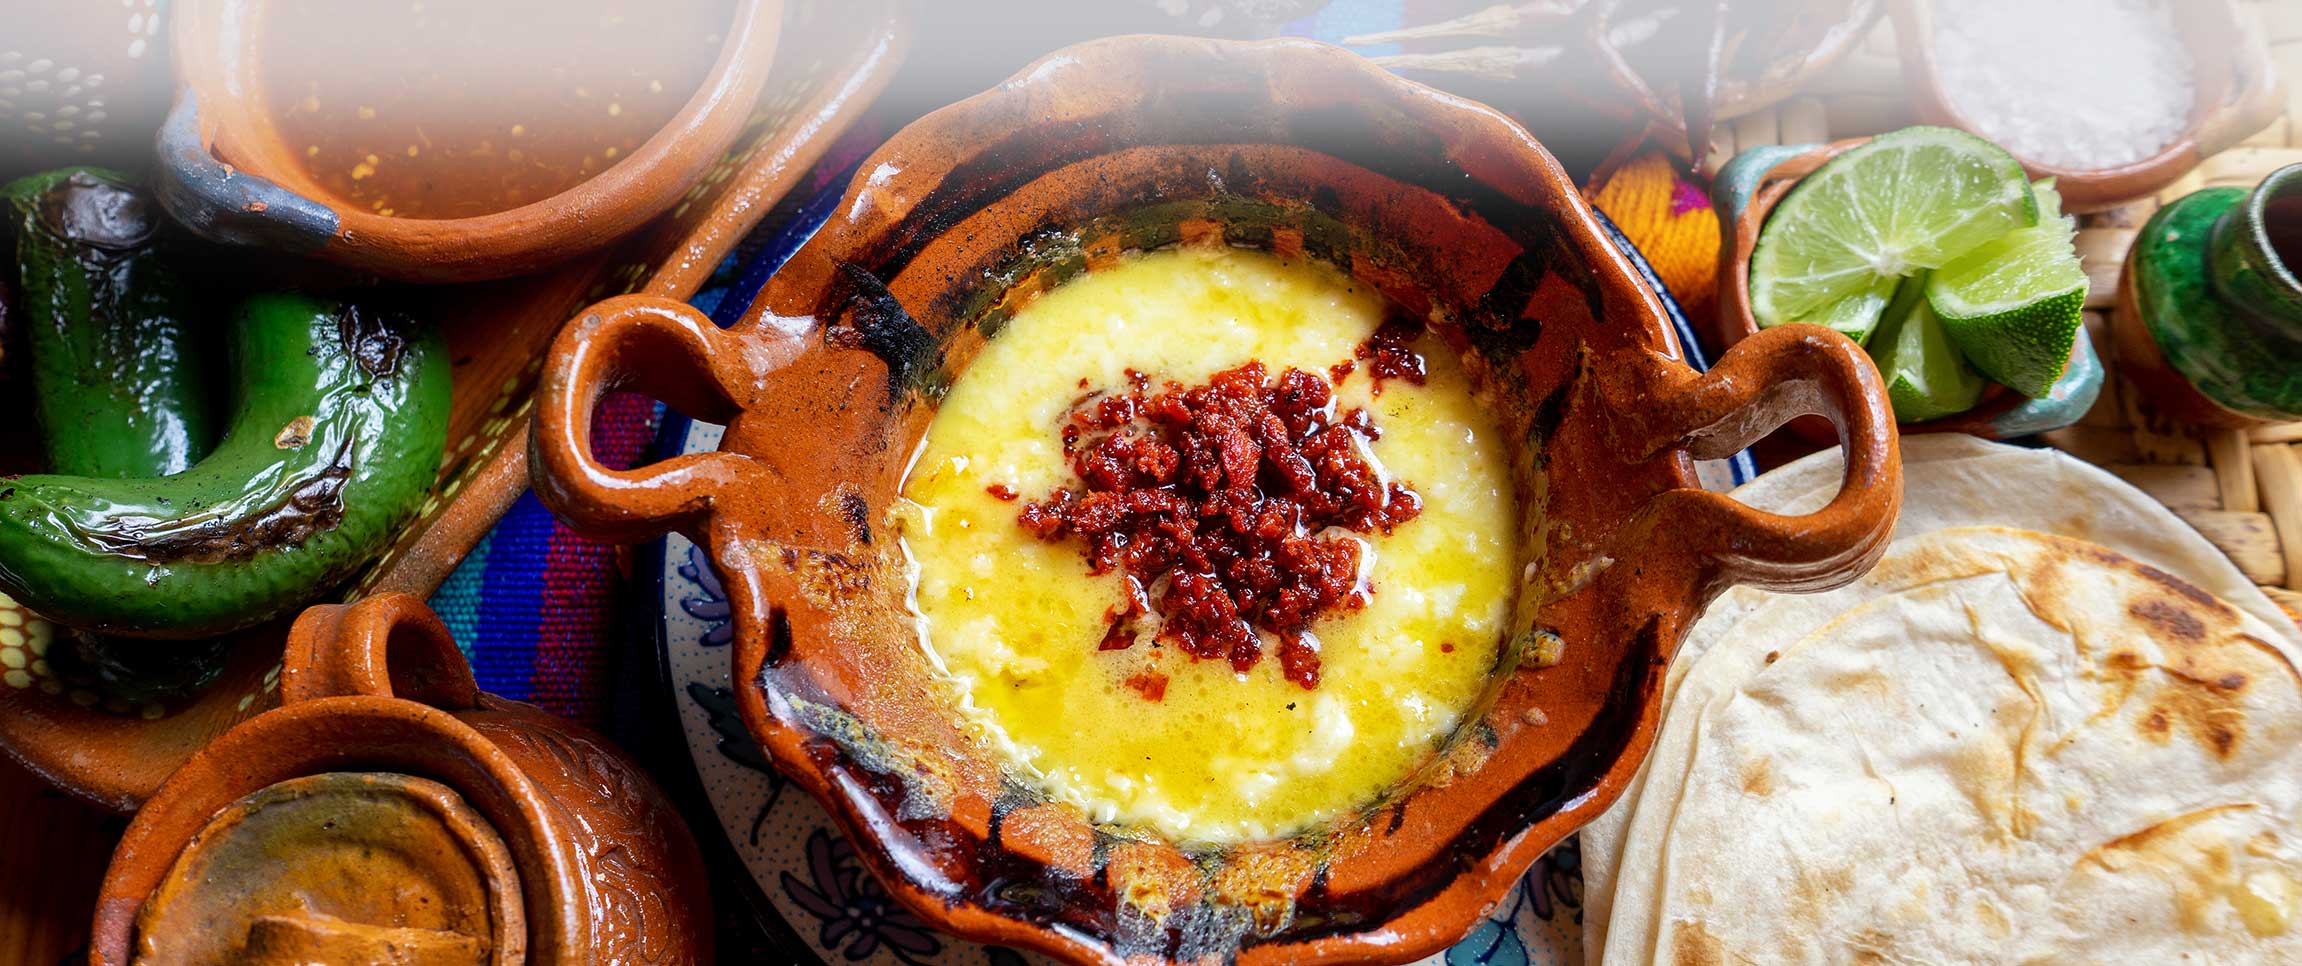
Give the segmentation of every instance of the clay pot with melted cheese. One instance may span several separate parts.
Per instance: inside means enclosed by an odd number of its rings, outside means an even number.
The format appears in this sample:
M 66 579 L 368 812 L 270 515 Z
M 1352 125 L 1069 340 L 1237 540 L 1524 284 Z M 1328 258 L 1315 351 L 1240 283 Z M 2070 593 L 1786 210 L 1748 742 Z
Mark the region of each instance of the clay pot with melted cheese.
M 865 162 L 833 216 L 729 330 L 667 299 L 611 299 L 574 318 L 548 358 L 530 452 L 536 490 L 549 506 L 587 534 L 625 541 L 682 531 L 708 552 L 734 606 L 734 676 L 742 718 L 781 770 L 828 806 L 893 895 L 941 929 L 1080 962 L 1378 963 L 1414 960 L 1460 938 L 1537 856 L 1611 801 L 1652 741 L 1660 670 L 1694 613 L 1729 584 L 1812 590 L 1846 582 L 1874 560 L 1894 520 L 1900 485 L 1893 424 L 1876 373 L 1855 344 L 1817 327 L 1785 326 L 1744 342 L 1707 375 L 1684 366 L 1657 303 L 1547 152 L 1500 114 L 1393 77 L 1347 53 L 1312 43 L 1117 38 L 1056 52 L 1002 87 L 918 120 Z M 1261 356 L 1268 376 L 1331 365 L 1391 310 L 1423 324 L 1433 393 L 1382 398 L 1432 411 L 1419 418 L 1366 402 L 1366 376 L 1345 377 L 1336 420 L 1364 407 L 1386 443 L 1469 426 L 1486 441 L 1419 460 L 1378 448 L 1402 481 L 1427 487 L 1420 514 L 1371 540 L 1378 569 L 1366 609 L 1311 622 L 1338 637 L 1310 690 L 1275 664 L 1174 656 L 1161 708 L 1192 691 L 1232 703 L 1197 736 L 1136 753 L 1185 759 L 1223 755 L 1301 702 L 1378 692 L 1373 646 L 1343 648 L 1344 624 L 1408 597 L 1418 577 L 1381 571 L 1386 542 L 1436 538 L 1436 555 L 1483 555 L 1431 583 L 1496 584 L 1477 611 L 1493 637 L 1435 638 L 1422 660 L 1461 657 L 1468 670 L 1442 701 L 1459 719 L 1421 732 L 1353 787 L 1230 817 L 1175 799 L 1224 830 L 1210 837 L 1058 792 L 988 728 L 982 710 L 1013 738 L 1035 712 L 971 702 L 956 655 L 970 589 L 992 622 L 1035 609 L 1077 624 L 1037 653 L 1074 659 L 1104 636 L 1119 577 L 1090 574 L 1079 544 L 1025 537 L 936 546 L 909 505 L 980 517 L 969 528 L 1013 528 L 1022 504 L 1068 485 L 1057 422 L 1081 393 L 1124 384 L 1128 367 L 1185 388 Z M 1696 487 L 1691 460 L 1723 456 L 1801 413 L 1822 413 L 1842 426 L 1850 469 L 1829 505 L 1798 518 L 1762 513 Z M 592 408 L 615 386 L 651 393 L 690 417 L 728 424 L 720 450 L 617 471 L 590 458 Z M 1131 647 L 1089 654 L 1053 695 L 1121 710 L 1146 706 L 1123 660 L 1148 660 L 1157 633 Z M 1207 273 L 1143 275 L 1144 265 L 1213 258 L 1285 295 L 1212 312 L 1175 294 Z M 1077 725 L 1122 743 L 1133 729 L 1182 736 L 1177 713 L 1083 715 Z M 1013 555 L 1017 574 L 966 569 L 982 553 Z M 1148 320 L 1139 343 L 1109 338 L 1125 319 Z M 1210 328 L 1185 321 L 1252 316 L 1272 324 Z M 1307 754 L 1359 755 L 1353 736 Z M 1096 287 L 1160 289 L 1098 302 Z M 1438 484 L 1502 490 L 1484 502 Z

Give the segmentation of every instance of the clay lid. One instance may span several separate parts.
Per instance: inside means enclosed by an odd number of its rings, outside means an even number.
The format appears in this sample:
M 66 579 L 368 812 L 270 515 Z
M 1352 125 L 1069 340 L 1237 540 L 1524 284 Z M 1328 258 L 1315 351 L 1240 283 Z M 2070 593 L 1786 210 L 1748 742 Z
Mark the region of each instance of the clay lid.
M 398 774 L 330 772 L 272 784 L 227 806 L 191 839 L 138 917 L 135 963 L 153 966 L 231 963 L 388 963 L 409 966 L 472 966 L 524 962 L 525 928 L 519 883 L 508 848 L 488 823 L 454 791 L 436 782 Z

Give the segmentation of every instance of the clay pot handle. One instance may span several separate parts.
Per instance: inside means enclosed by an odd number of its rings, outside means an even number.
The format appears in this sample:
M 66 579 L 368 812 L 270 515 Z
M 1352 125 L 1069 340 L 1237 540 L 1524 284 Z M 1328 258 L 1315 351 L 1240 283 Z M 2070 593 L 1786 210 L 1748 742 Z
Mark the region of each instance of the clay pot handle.
M 174 219 L 204 237 L 227 243 L 266 247 L 296 253 L 315 252 L 336 240 L 339 217 L 325 205 L 219 160 L 210 147 L 211 139 L 200 120 L 196 95 L 187 87 L 178 96 L 156 139 L 160 161 L 154 176 L 155 195 Z
M 682 455 L 630 470 L 611 469 L 593 458 L 590 434 L 596 402 L 610 389 L 630 389 L 652 396 L 693 419 L 727 423 L 752 399 L 766 373 L 787 356 L 756 336 L 727 333 L 687 304 L 655 296 L 633 295 L 606 300 L 582 312 L 555 339 L 542 374 L 530 450 L 531 479 L 541 502 L 579 531 L 596 539 L 626 543 L 652 539 L 674 530 L 692 535 L 720 492 L 773 486 L 751 457 L 725 452 Z
M 1761 331 L 1737 344 L 1706 374 L 1658 357 L 1650 367 L 1619 367 L 1600 375 L 1600 392 L 1618 413 L 1618 444 L 1643 458 L 1681 447 L 1697 459 L 1727 458 L 1798 415 L 1826 415 L 1838 428 L 1846 466 L 1840 490 L 1827 506 L 1806 515 L 1788 516 L 1757 510 L 1721 493 L 1689 488 L 1664 491 L 1647 503 L 1634 534 L 1668 534 L 1671 539 L 1649 545 L 1687 547 L 1695 556 L 1706 590 L 1737 582 L 1785 591 L 1820 591 L 1852 581 L 1882 554 L 1900 509 L 1901 471 L 1896 424 L 1878 371 L 1858 344 L 1833 330 L 1814 325 L 1786 325 Z
M 468 664 L 444 624 L 420 597 L 398 593 L 377 595 L 351 605 L 316 605 L 305 610 L 291 627 L 284 657 L 281 685 L 283 704 L 336 696 L 399 697 L 451 711 L 478 708 L 479 691 Z

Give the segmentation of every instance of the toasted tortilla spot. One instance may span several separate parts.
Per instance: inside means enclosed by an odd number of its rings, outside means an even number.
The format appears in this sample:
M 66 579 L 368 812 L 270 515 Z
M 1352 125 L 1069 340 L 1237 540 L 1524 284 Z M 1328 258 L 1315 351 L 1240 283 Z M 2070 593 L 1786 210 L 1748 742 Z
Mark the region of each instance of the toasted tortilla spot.
M 2205 609 L 2218 618 L 2230 617 L 2235 612 L 2226 602 L 2184 580 L 2148 564 L 2138 561 L 2131 561 L 2130 566 L 2141 576 L 2179 594 L 2197 606 Z M 2118 558 L 2114 555 L 2108 559 L 2115 562 Z
M 1768 760 L 1763 757 L 1747 760 L 1741 768 L 1742 788 L 1745 793 L 1762 796 L 1770 794 L 1773 790 L 1773 778 Z
M 2122 871 L 2137 860 L 2164 859 L 2175 857 L 2174 851 L 2183 833 L 2192 827 L 2224 813 L 2250 810 L 2256 807 L 2251 803 L 2229 803 L 2196 810 L 2171 817 L 2107 841 L 2088 851 L 2079 859 L 2083 863 L 2090 862 L 2112 871 Z M 2227 868 L 2228 857 L 2226 853 L 2221 856 L 2223 865 Z
M 2172 725 L 2179 725 L 2204 747 L 2222 759 L 2229 759 L 2244 735 L 2245 710 L 2234 703 L 2232 695 L 2213 682 L 2202 681 L 2162 668 L 2166 671 L 2165 679 L 2169 686 L 2158 689 L 2142 722 L 2144 734 L 2162 742 Z
M 1747 962 L 1747 958 L 1731 954 L 1720 939 L 1712 933 L 1698 920 L 1676 922 L 1672 934 L 1672 950 L 1675 961 L 1684 966 L 1727 966 L 1731 963 Z
M 2238 739 L 2234 730 L 2220 724 L 2208 724 L 2205 736 L 2208 743 L 2215 751 L 2218 757 L 2227 759 L 2233 751 Z
M 2252 803 L 2235 803 L 2201 809 L 2176 816 L 2097 846 L 2082 858 L 2114 873 L 2144 872 L 2170 885 L 2177 919 L 2185 930 L 2202 931 L 2213 929 L 2215 908 L 2227 901 L 2233 865 L 2228 845 L 2212 838 L 2201 844 L 2189 838 L 2192 829 L 2222 814 L 2255 808 Z
M 2150 598 L 2134 602 L 2129 608 L 2129 613 L 2151 627 L 2161 635 L 2185 642 L 2197 642 L 2204 638 L 2206 631 L 2204 623 L 2178 602 L 2161 598 Z
M 2153 709 L 2138 722 L 2138 730 L 2145 736 L 2157 743 L 2163 744 L 2170 739 L 2171 727 L 2168 716 L 2163 709 Z

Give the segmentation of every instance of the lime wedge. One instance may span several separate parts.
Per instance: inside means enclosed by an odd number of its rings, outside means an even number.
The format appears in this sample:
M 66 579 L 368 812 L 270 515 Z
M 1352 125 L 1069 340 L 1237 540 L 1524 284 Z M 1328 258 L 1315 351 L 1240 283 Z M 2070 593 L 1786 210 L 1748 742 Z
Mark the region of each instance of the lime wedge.
M 1896 279 L 1941 266 L 1984 243 L 2037 222 L 2036 201 L 2019 163 L 2003 149 L 1972 135 L 1944 128 L 1914 127 L 1884 135 L 1836 157 L 1802 179 L 1769 215 L 1752 255 L 1750 285 L 1754 315 L 1762 328 L 1792 322 L 1823 322 L 1860 341 L 1873 329 Z
M 2049 179 L 2035 186 L 2041 217 L 2035 226 L 2015 230 L 1958 257 L 1931 276 L 1926 295 L 1952 339 L 1975 367 L 1992 379 L 2033 398 L 2045 395 L 2063 372 L 2083 323 L 2081 311 L 2089 283 L 2073 247 L 2074 220 L 2061 214 L 2059 199 Z
M 1796 320 L 1830 327 L 1861 343 L 1868 344 L 1885 311 L 1900 290 L 1902 279 L 1889 277 L 1875 279 L 1869 287 L 1823 307 L 1809 317 Z
M 1888 386 L 1889 399 L 1899 422 L 1920 422 L 1962 412 L 1975 406 L 1984 390 L 1984 381 L 1966 362 L 1924 297 L 1925 275 L 1903 282 L 1885 313 L 1869 349 Z

